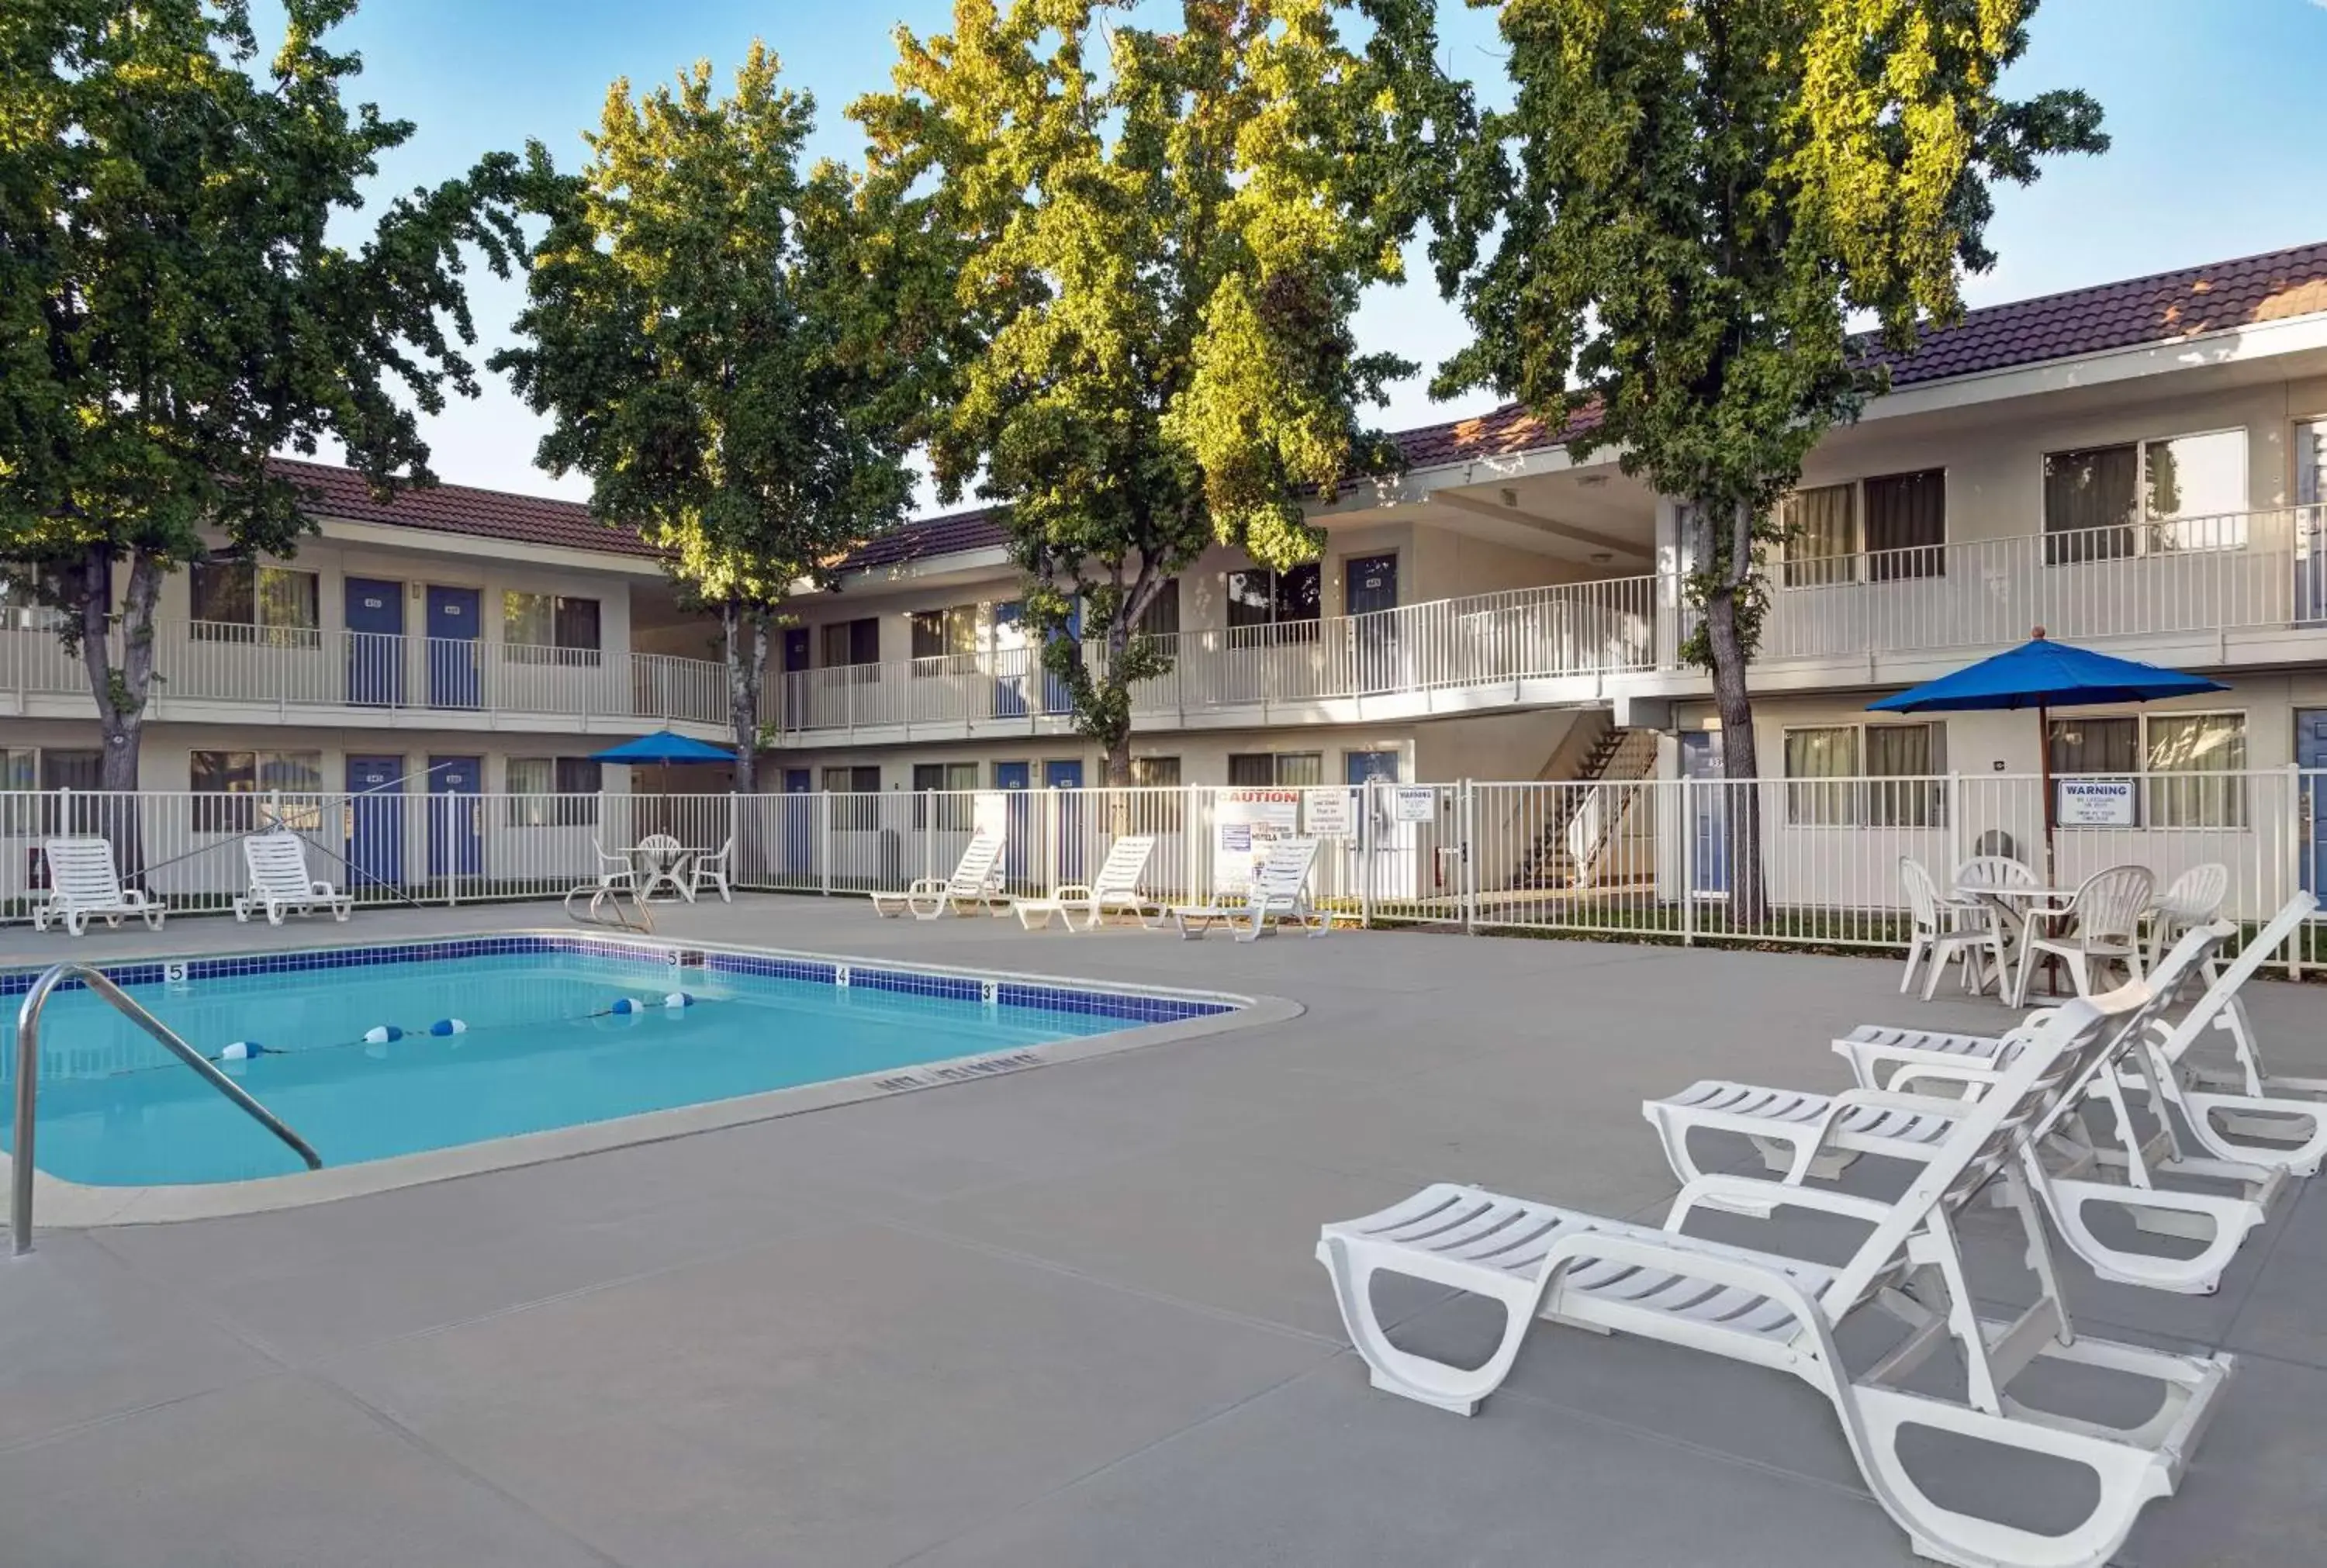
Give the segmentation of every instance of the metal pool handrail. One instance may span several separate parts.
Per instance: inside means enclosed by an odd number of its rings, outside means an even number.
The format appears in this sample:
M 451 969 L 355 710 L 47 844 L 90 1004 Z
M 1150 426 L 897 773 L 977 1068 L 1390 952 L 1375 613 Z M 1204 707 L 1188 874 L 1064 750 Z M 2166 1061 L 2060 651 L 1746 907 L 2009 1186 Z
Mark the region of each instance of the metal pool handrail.
M 67 980 L 75 979 L 138 1027 L 294 1152 L 310 1170 L 321 1169 L 322 1160 L 304 1140 L 98 969 L 82 963 L 62 961 L 42 973 L 28 990 L 18 1013 L 16 1090 L 12 1149 L 11 1219 L 14 1256 L 32 1251 L 35 1121 L 41 1016 L 51 994 Z

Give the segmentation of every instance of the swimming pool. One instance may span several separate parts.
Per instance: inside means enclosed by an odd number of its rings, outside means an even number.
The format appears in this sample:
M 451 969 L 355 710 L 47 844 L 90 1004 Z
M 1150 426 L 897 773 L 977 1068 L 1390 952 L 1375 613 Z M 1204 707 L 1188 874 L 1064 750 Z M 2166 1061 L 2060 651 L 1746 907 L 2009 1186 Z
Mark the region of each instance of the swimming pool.
M 1038 1063 L 1046 1046 L 1238 1011 L 1241 998 L 546 933 L 106 966 L 107 975 L 313 1145 L 330 1169 L 848 1079 L 874 1094 L 930 1083 L 930 1064 L 957 1063 L 950 1076 Z M 92 994 L 78 987 L 54 995 L 43 1018 L 35 1166 L 47 1176 L 90 1187 L 146 1187 L 241 1181 L 303 1171 L 298 1157 Z M 0 1044 L 0 1076 L 13 1093 L 16 1059 L 13 1001 Z M 21 994 L 32 975 L 0 974 L 0 997 Z

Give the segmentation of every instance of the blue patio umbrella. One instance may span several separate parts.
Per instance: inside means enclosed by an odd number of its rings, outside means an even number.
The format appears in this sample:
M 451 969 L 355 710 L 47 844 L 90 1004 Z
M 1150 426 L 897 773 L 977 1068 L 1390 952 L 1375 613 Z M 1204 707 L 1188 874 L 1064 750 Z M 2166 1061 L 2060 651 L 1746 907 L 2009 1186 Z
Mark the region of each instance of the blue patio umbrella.
M 2037 710 L 2048 882 L 2051 869 L 2054 808 L 2047 711 L 2051 705 L 2137 703 L 2229 689 L 2206 677 L 2048 640 L 2040 626 L 2025 644 L 1867 705 L 1870 711 L 1910 713 L 2033 709 Z
M 733 750 L 713 745 L 663 730 L 591 755 L 593 761 L 628 764 L 663 764 L 732 762 L 734 759 Z

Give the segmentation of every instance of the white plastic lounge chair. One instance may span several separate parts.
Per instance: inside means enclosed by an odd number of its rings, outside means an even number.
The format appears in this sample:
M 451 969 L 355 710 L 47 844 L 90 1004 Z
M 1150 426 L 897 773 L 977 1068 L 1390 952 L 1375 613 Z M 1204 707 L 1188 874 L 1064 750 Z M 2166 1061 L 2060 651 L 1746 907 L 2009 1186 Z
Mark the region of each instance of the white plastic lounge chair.
M 2229 892 L 2229 869 L 2218 862 L 2197 865 L 2185 872 L 2157 896 L 2150 914 L 2151 927 L 2147 961 L 2153 966 L 2182 931 L 2211 922 L 2218 917 Z
M 2129 1145 L 2115 1162 L 2102 1155 L 2076 1115 L 2087 1096 L 2106 1100 L 2122 1129 L 2129 1126 L 2117 1074 L 2168 1005 L 2182 976 L 2199 972 L 2234 928 L 2220 924 L 2185 934 L 2156 972 L 2146 1003 L 2111 1024 L 2114 1044 L 2054 1117 L 2027 1143 L 2023 1178 L 2069 1247 L 2104 1279 L 2184 1293 L 2210 1294 L 2248 1233 L 2263 1222 L 2284 1173 L 2254 1167 L 2158 1162 L 2179 1172 L 2238 1182 L 2246 1190 L 2232 1193 L 2185 1191 L 2155 1187 L 2138 1145 Z M 2018 1036 L 2006 1036 L 1981 1058 L 1960 1053 L 1900 1064 L 1883 1087 L 1859 1087 L 1830 1097 L 1711 1079 L 1642 1107 L 1684 1183 L 1703 1173 L 1690 1137 L 1706 1130 L 1739 1134 L 1752 1140 L 1787 1183 L 1832 1176 L 1862 1153 L 1919 1162 L 1930 1157 L 1971 1103 L 1997 1080 Z M 2089 1227 L 2085 1211 L 2095 1203 L 2125 1209 L 2140 1227 L 2201 1243 L 2194 1255 L 2167 1256 L 2111 1246 Z M 2125 1181 L 2090 1180 L 2097 1165 L 2127 1171 Z
M 2242 1184 L 2250 1197 L 2266 1204 L 2285 1178 L 2312 1175 L 2327 1158 L 2327 1105 L 2292 1089 L 2288 1081 L 2209 1069 L 2192 1059 L 2210 1027 L 2230 1036 L 2243 1063 L 2251 1050 L 2251 1027 L 2239 997 L 2240 989 L 2304 923 L 2318 905 L 2313 894 L 2300 891 L 2220 972 L 2196 1003 L 2170 1030 L 2153 1026 L 2138 1042 L 2137 1065 L 2127 1064 L 2105 1088 L 2119 1121 L 2115 1144 L 2088 1139 L 2093 1160 L 2103 1166 L 2126 1168 L 2127 1179 L 2140 1184 L 2159 1171 Z M 1895 1085 L 1898 1073 L 1939 1063 L 1992 1063 L 1999 1042 L 1984 1037 L 1863 1026 L 1835 1044 L 1862 1086 L 1880 1089 Z M 2121 1097 L 2127 1089 L 2146 1094 L 2159 1119 L 2158 1130 L 2146 1140 L 2133 1138 Z M 2184 1139 L 2203 1153 L 2185 1151 Z
M 723 902 L 732 902 L 731 877 L 734 839 L 732 834 L 715 853 L 699 855 L 693 859 L 688 873 L 687 897 L 690 903 L 707 888 L 715 890 Z
M 1705 1176 L 1683 1188 L 1661 1227 L 1600 1218 L 1450 1183 L 1432 1187 L 1378 1215 L 1323 1227 L 1318 1248 L 1351 1339 L 1379 1388 L 1465 1414 L 1504 1382 L 1537 1317 L 1603 1331 L 1623 1331 L 1792 1373 L 1826 1395 L 1871 1491 L 1922 1555 L 1968 1568 L 2099 1568 L 2123 1542 L 2144 1505 L 2173 1491 L 2233 1361 L 2227 1356 L 2176 1355 L 2075 1334 L 2058 1291 L 2043 1227 L 2024 1223 L 2036 1302 L 2009 1322 L 1978 1317 L 1956 1237 L 1955 1216 L 1992 1181 L 2023 1186 L 2017 1145 L 2054 1111 L 2112 1038 L 2107 1024 L 2146 1002 L 2147 987 L 2135 985 L 2103 998 L 2073 1000 L 2020 1031 L 2018 1047 L 1989 1091 L 1965 1109 L 1902 1195 L 1892 1202 L 1736 1175 Z M 1916 1483 L 1900 1452 L 1901 1430 L 1913 1425 L 2084 1466 L 2098 1483 L 2091 1513 L 2067 1532 L 2042 1535 L 1937 1502 Z M 1479 1367 L 1462 1368 L 1392 1344 L 1375 1312 L 1370 1282 L 1377 1273 L 1397 1274 L 1491 1298 L 1508 1314 L 1500 1345 Z M 1694 1210 L 1713 1201 L 1736 1210 L 1807 1209 L 1859 1220 L 1872 1231 L 1840 1267 L 1691 1237 L 1682 1228 Z M 2070 1362 L 2149 1378 L 2163 1386 L 2156 1413 L 2137 1425 L 2121 1428 L 2039 1408 L 2018 1376 L 2037 1361 Z M 1907 1331 L 1878 1362 L 1854 1373 L 1836 1350 L 1836 1330 L 1870 1308 L 1895 1317 Z M 1952 1340 L 1962 1365 L 1962 1398 L 1908 1387 L 1915 1372 Z M 1594 1354 L 1587 1342 L 1566 1340 L 1563 1353 Z
M 917 879 L 903 891 L 876 892 L 871 895 L 875 912 L 884 919 L 908 913 L 920 919 L 934 920 L 949 910 L 963 915 L 976 909 L 989 914 L 999 914 L 1000 891 L 999 860 L 1004 846 L 1000 838 L 982 833 L 972 835 L 953 874 L 948 879 Z
M 1305 927 L 1312 937 L 1330 932 L 1335 916 L 1313 907 L 1305 889 L 1320 847 L 1315 838 L 1281 838 L 1271 842 L 1266 856 L 1256 869 L 1241 901 L 1231 900 L 1203 906 L 1175 906 L 1169 911 L 1182 938 L 1201 938 L 1214 924 L 1224 925 L 1237 941 L 1255 941 L 1273 922 L 1293 921 Z
M 2123 864 L 2094 873 L 2080 884 L 2067 907 L 2031 909 L 2025 916 L 2031 925 L 2013 1003 L 2022 1005 L 2034 969 L 2045 955 L 2061 959 L 2069 967 L 2078 995 L 2093 994 L 2096 972 L 2109 962 L 2123 965 L 2131 978 L 2140 978 L 2142 953 L 2138 923 L 2150 905 L 2154 878 L 2146 868 Z
M 117 929 L 124 916 L 137 915 L 150 929 L 161 929 L 167 910 L 141 889 L 126 890 L 121 886 L 111 844 L 101 836 L 73 836 L 44 840 L 43 852 L 49 883 L 46 897 L 33 905 L 33 915 L 35 929 L 45 930 L 51 920 L 61 923 L 70 935 L 80 936 L 91 916 L 103 918 L 109 927 Z
M 1075 929 L 1075 914 L 1082 914 L 1086 929 L 1097 927 L 1109 910 L 1126 910 L 1145 927 L 1162 923 L 1164 906 L 1142 893 L 1139 888 L 1156 840 L 1153 835 L 1122 836 L 1112 844 L 1100 868 L 1089 883 L 1062 884 L 1047 898 L 1014 900 L 1013 907 L 1024 929 L 1046 929 L 1054 914 L 1061 919 L 1069 931 Z
M 1977 899 L 1939 892 L 1922 864 L 1903 856 L 1898 863 L 1912 920 L 1911 944 L 1900 988 L 1902 994 L 1911 989 L 1919 966 L 1929 963 L 1921 996 L 1931 999 L 1940 974 L 1951 958 L 1962 962 L 1964 989 L 1977 993 L 1986 988 L 1980 962 L 1984 954 L 1987 961 L 1986 976 L 1994 976 L 2000 991 L 2008 982 L 2009 965 L 1998 913 L 1994 906 Z
M 263 912 L 271 926 L 281 926 L 286 910 L 311 916 L 319 908 L 329 910 L 337 922 L 345 923 L 354 904 L 351 895 L 340 892 L 332 882 L 310 878 L 306 863 L 304 842 L 295 833 L 278 831 L 245 836 L 242 848 L 249 876 L 248 890 L 234 901 L 236 920 L 246 923 L 254 912 Z

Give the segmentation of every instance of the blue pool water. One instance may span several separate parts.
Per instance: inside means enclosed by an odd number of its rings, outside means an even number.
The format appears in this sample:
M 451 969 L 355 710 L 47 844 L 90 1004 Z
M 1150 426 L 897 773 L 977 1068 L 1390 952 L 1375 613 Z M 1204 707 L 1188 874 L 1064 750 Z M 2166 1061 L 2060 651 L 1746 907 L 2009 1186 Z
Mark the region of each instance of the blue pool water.
M 335 1166 L 1135 1027 L 1144 1022 L 1226 1010 L 1220 1002 L 1040 987 L 1005 982 L 988 991 L 977 978 L 859 968 L 844 988 L 832 964 L 711 955 L 712 968 L 674 968 L 659 957 L 620 955 L 602 945 L 539 938 L 465 944 L 459 957 L 420 958 L 391 947 L 291 971 L 234 973 L 260 963 L 198 962 L 175 984 L 151 965 L 113 971 L 137 1000 L 213 1059 L 233 1041 L 257 1041 L 264 1053 L 225 1069 Z M 53 996 L 43 1018 L 36 1164 L 55 1176 L 90 1185 L 197 1184 L 300 1171 L 297 1157 L 97 998 L 78 988 Z M 15 997 L 7 995 L 0 1073 L 14 1089 Z M 367 1032 L 387 1025 L 403 1031 L 394 1042 L 366 1043 Z M 456 1017 L 465 1031 L 437 1037 L 429 1026 Z M 662 1005 L 674 989 L 695 998 L 680 1011 Z

